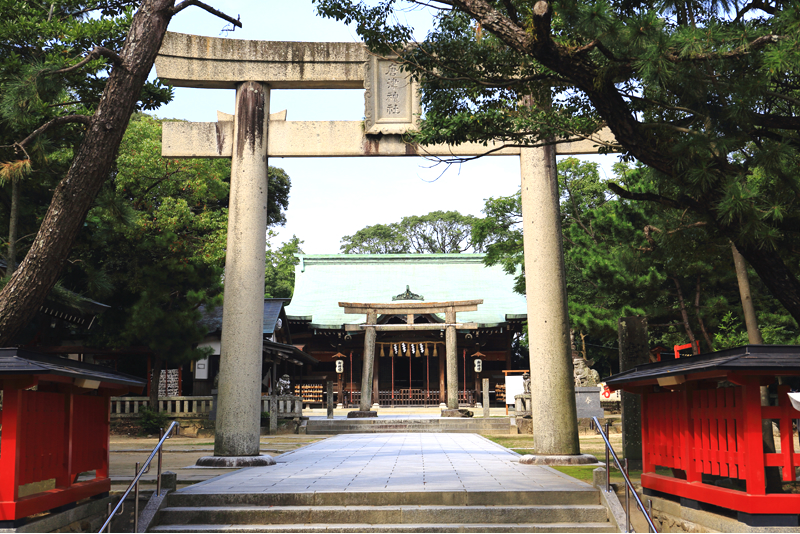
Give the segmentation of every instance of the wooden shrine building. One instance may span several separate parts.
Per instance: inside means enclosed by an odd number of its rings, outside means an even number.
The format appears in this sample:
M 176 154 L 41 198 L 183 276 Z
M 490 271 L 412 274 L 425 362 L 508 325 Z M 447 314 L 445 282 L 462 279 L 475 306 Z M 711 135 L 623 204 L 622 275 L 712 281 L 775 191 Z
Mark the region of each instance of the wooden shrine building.
M 479 400 L 480 379 L 489 378 L 492 403 L 504 404 L 504 370 L 512 369 L 512 341 L 521 334 L 526 317 L 526 297 L 514 292 L 514 276 L 505 272 L 501 266 L 485 267 L 483 254 L 399 254 L 395 255 L 299 255 L 294 294 L 286 312 L 292 333 L 292 342 L 320 362 L 304 378 L 307 383 L 334 381 L 337 403 L 352 407 L 361 403 L 362 375 L 364 367 L 365 335 L 374 335 L 374 363 L 370 404 L 436 406 L 447 401 L 446 325 L 454 326 L 458 381 L 458 404 L 470 405 Z M 454 309 L 452 321 L 442 313 L 427 313 L 433 309 L 446 309 Z M 380 310 L 372 319 L 367 308 Z

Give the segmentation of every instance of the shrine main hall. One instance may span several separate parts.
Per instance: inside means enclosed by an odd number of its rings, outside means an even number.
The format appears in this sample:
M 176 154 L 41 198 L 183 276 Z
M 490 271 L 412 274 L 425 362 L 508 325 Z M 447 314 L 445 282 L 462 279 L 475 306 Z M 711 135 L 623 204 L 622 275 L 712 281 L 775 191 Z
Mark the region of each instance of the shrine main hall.
M 515 275 L 506 273 L 502 266 L 484 266 L 485 254 L 381 254 L 377 255 L 298 255 L 294 294 L 286 312 L 294 345 L 321 362 L 303 373 L 305 385 L 333 381 L 337 402 L 351 407 L 360 404 L 365 350 L 374 350 L 370 405 L 389 406 L 434 406 L 447 403 L 447 327 L 455 331 L 455 352 L 458 380 L 458 405 L 471 405 L 478 401 L 482 379 L 489 378 L 493 404 L 505 404 L 503 371 L 513 370 L 514 351 L 526 320 L 526 303 L 524 295 L 514 292 Z M 527 367 L 527 357 L 517 365 Z M 372 316 L 365 312 L 378 309 Z

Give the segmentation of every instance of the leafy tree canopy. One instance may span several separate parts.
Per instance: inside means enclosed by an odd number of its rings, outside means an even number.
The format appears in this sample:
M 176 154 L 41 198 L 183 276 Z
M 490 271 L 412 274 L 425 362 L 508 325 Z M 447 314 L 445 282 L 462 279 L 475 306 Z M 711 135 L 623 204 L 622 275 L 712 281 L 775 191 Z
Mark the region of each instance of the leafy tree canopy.
M 112 307 L 101 316 L 90 341 L 94 344 L 113 347 L 146 346 L 174 364 L 204 355 L 193 347 L 207 333 L 200 324 L 199 306 L 212 307 L 222 303 L 230 172 L 230 161 L 219 159 L 165 159 L 161 157 L 161 121 L 140 113 L 133 117 L 123 140 L 112 179 L 106 183 L 87 217 L 85 228 L 73 253 L 64 279 L 71 286 Z M 285 220 L 290 181 L 284 170 L 269 167 L 270 201 L 268 205 L 268 219 L 273 226 Z
M 24 254 L 40 224 L 56 183 L 66 172 L 75 149 L 83 137 L 84 124 L 66 123 L 54 126 L 21 149 L 15 145 L 44 124 L 71 116 L 90 116 L 96 109 L 107 79 L 109 66 L 107 58 L 98 55 L 80 69 L 62 71 L 97 47 L 113 50 L 120 50 L 131 23 L 134 1 L 66 0 L 55 2 L 36 2 L 16 0 L 0 0 L 0 93 L 0 228 L 10 231 L 0 230 L 3 253 L 12 268 Z M 138 109 L 154 109 L 171 99 L 171 89 L 156 81 L 145 84 L 137 105 Z
M 615 368 L 618 319 L 623 316 L 646 315 L 649 319 L 651 344 L 668 346 L 700 339 L 703 352 L 730 347 L 732 340 L 748 338 L 741 328 L 742 310 L 729 242 L 708 231 L 708 224 L 690 214 L 680 214 L 661 206 L 617 198 L 609 194 L 599 176 L 596 164 L 567 157 L 558 163 L 558 179 L 561 192 L 560 207 L 567 282 L 570 323 L 575 332 L 575 347 L 600 363 L 601 370 L 606 374 Z M 487 199 L 484 216 L 474 227 L 475 238 L 491 243 L 487 248 L 487 264 L 502 264 L 510 274 L 523 268 L 520 196 Z M 756 278 L 753 285 L 753 295 L 762 329 L 772 342 L 796 343 L 800 337 L 797 324 Z M 616 180 L 632 191 L 650 191 L 657 180 L 651 169 L 619 163 L 615 168 Z M 517 279 L 515 290 L 525 293 L 524 271 Z
M 412 253 L 441 253 L 482 252 L 483 243 L 472 238 L 472 227 L 478 219 L 470 215 L 463 215 L 456 211 L 435 211 L 425 215 L 404 217 L 400 222 L 387 225 L 381 224 L 365 227 L 351 236 L 343 236 L 340 250 L 347 254 L 389 254 Z
M 691 216 L 721 241 L 732 240 L 766 286 L 796 320 L 800 320 L 800 283 L 795 259 L 800 228 L 800 180 L 797 173 L 800 126 L 800 11 L 795 3 L 782 0 L 633 2 L 626 0 L 587 2 L 571 0 L 383 0 L 376 2 L 349 0 L 314 0 L 321 15 L 353 23 L 373 52 L 397 55 L 421 85 L 425 115 L 419 132 L 411 137 L 418 143 L 458 143 L 499 139 L 509 144 L 530 146 L 565 139 L 590 138 L 603 127 L 608 127 L 616 141 L 600 145 L 603 150 L 615 150 L 652 168 L 652 188 L 635 192 L 621 183 L 608 185 L 616 194 L 627 199 L 647 201 Z M 393 15 L 396 11 L 422 5 L 434 7 L 434 27 L 424 41 L 408 47 L 413 32 Z
M 304 242 L 293 235 L 289 241 L 281 244 L 274 251 L 269 239 L 276 235 L 270 229 L 268 237 L 268 244 L 266 254 L 265 291 L 265 298 L 292 298 L 295 281 L 295 266 L 299 263 L 299 259 L 294 255 L 304 253 L 299 246 Z

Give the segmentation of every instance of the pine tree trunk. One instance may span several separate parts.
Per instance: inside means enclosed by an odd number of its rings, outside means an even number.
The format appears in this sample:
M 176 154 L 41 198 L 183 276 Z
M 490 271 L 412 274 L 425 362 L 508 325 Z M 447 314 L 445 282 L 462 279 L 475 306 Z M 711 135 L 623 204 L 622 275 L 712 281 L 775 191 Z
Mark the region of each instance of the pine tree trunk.
M 9 244 L 7 254 L 7 274 L 13 273 L 16 269 L 16 249 L 18 228 L 20 192 L 20 187 L 19 178 L 12 180 L 12 188 L 11 205 L 9 217 Z
M 703 335 L 705 339 L 710 352 L 714 352 L 714 347 L 712 341 L 703 321 L 700 308 L 701 282 L 700 277 L 698 274 L 695 299 L 694 303 L 697 319 Z
M 697 348 L 693 331 L 690 325 L 688 313 L 685 304 L 685 302 L 680 284 L 677 278 L 673 277 L 672 278 L 676 286 L 677 292 L 683 324 L 691 345 L 693 355 L 697 355 Z
M 119 146 L 144 84 L 150 72 L 172 16 L 171 8 L 175 0 L 144 0 L 134 17 L 121 54 L 122 65 L 113 67 L 99 104 L 66 177 L 56 187 L 51 203 L 29 252 L 0 294 L 0 346 L 6 346 L 32 318 L 58 279 L 76 237 L 94 200 L 102 185 L 109 177 Z
M 751 296 L 749 281 L 746 264 L 744 259 L 737 249 L 735 244 L 731 241 L 731 246 L 740 295 L 748 336 L 749 343 L 755 345 L 760 345 L 764 343 L 757 321 L 754 307 Z

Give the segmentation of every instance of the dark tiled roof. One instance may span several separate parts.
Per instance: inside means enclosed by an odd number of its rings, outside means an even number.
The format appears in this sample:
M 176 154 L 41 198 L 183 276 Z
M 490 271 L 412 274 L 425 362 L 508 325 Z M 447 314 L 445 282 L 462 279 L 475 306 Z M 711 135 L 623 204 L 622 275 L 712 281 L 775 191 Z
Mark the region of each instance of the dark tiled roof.
M 99 365 L 85 363 L 56 356 L 42 354 L 23 349 L 11 348 L 2 348 L 0 352 L 0 376 L 25 375 L 54 375 L 85 379 L 134 387 L 144 387 L 147 382 L 143 379 L 115 371 Z
M 263 334 L 271 335 L 275 332 L 275 328 L 283 306 L 289 299 L 264 299 L 263 320 Z M 204 307 L 200 309 L 203 316 L 200 323 L 207 328 L 208 333 L 221 332 L 222 326 L 223 306 L 221 306 L 208 311 Z
M 629 370 L 610 377 L 604 382 L 613 388 L 627 383 L 652 380 L 662 377 L 697 373 L 716 370 L 724 371 L 745 372 L 763 371 L 772 372 L 796 372 L 800 375 L 800 346 L 787 345 L 748 345 L 721 351 L 637 366 Z
M 263 346 L 265 350 L 271 350 L 281 352 L 294 358 L 306 365 L 315 365 L 319 363 L 317 359 L 292 345 L 263 340 Z

